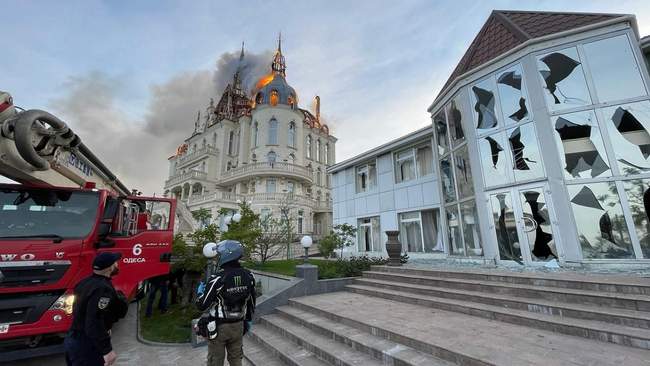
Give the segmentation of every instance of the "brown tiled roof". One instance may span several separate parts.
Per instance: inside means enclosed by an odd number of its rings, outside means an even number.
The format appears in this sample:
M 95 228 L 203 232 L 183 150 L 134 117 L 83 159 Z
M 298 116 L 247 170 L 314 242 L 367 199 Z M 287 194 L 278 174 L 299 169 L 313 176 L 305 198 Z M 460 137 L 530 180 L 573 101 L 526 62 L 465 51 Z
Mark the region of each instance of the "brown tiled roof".
M 494 10 L 467 50 L 443 87 L 442 91 L 457 77 L 499 56 L 529 40 L 601 22 L 615 18 L 626 16 L 621 14 L 567 13 L 519 11 L 510 11 Z

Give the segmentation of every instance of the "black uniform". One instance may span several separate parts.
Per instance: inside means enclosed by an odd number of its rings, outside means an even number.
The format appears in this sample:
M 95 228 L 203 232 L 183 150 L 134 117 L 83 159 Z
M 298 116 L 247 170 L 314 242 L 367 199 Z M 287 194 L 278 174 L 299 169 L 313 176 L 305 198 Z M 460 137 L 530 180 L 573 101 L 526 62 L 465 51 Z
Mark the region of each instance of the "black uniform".
M 226 323 L 234 323 L 244 321 L 247 323 L 251 322 L 256 304 L 255 281 L 253 274 L 248 270 L 244 268 L 236 261 L 224 264 L 220 271 L 211 277 L 210 281 L 206 285 L 204 293 L 199 296 L 196 301 L 199 310 L 204 311 L 208 310 L 209 318 L 208 320 L 215 325 Z M 210 339 L 216 337 L 216 328 L 210 325 Z
M 113 324 L 126 315 L 128 308 L 128 303 L 124 295 L 116 292 L 109 277 L 93 274 L 78 283 L 74 290 L 75 298 L 73 309 L 73 322 L 65 344 L 67 365 L 80 366 L 104 365 L 103 356 L 112 351 L 112 347 L 109 332 Z

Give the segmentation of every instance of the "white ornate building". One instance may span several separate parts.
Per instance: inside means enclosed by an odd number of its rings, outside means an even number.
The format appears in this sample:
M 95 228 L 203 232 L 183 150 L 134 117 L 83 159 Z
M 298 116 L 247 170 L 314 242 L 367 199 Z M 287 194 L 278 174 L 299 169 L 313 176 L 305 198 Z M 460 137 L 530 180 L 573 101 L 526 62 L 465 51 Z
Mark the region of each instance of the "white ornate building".
M 189 232 L 198 226 L 190 213 L 203 208 L 211 210 L 213 220 L 220 220 L 218 213 L 220 208 L 237 209 L 237 200 L 249 202 L 256 213 L 280 217 L 280 207 L 288 207 L 297 234 L 309 234 L 317 237 L 328 231 L 332 221 L 332 210 L 330 190 L 331 180 L 325 169 L 334 163 L 336 138 L 331 135 L 328 128 L 320 119 L 320 98 L 315 96 L 315 113 L 300 108 L 298 94 L 286 81 L 286 67 L 280 40 L 271 64 L 270 73 L 259 80 L 250 94 L 242 88 L 241 75 L 244 53 L 242 48 L 239 67 L 216 104 L 211 100 L 204 113 L 199 112 L 192 133 L 169 159 L 169 176 L 164 185 L 165 195 L 178 198 L 178 232 Z

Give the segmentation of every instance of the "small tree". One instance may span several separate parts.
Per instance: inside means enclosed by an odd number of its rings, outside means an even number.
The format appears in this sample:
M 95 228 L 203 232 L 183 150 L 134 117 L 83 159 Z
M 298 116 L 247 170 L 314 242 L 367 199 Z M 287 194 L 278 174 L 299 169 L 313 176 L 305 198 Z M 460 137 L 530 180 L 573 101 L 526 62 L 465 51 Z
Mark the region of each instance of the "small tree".
M 357 229 L 351 225 L 346 223 L 344 224 L 340 224 L 333 227 L 334 231 L 333 232 L 337 239 L 336 242 L 336 248 L 341 250 L 340 256 L 342 259 L 343 253 L 343 249 L 347 247 L 351 246 L 355 243 L 355 239 L 357 231 Z
M 202 225 L 199 226 L 204 227 L 208 225 L 210 220 L 212 217 L 212 215 L 209 209 L 205 208 L 201 208 L 201 209 L 192 212 L 192 215 L 194 219 Z
M 259 223 L 260 220 L 259 215 L 254 213 L 246 202 L 239 203 L 241 218 L 242 219 L 238 222 L 231 221 L 226 232 L 221 233 L 221 239 L 226 241 L 226 239 L 239 241 L 245 249 L 245 257 L 250 258 L 255 249 L 258 239 L 261 234 L 261 229 Z M 227 209 L 223 208 L 218 212 L 222 215 L 229 215 L 232 213 Z
M 333 233 L 335 232 L 331 232 L 318 241 L 318 245 L 319 251 L 322 256 L 326 258 L 330 258 L 338 247 L 338 241 L 339 243 L 338 237 Z
M 291 224 L 288 225 L 284 222 L 285 218 L 276 219 L 269 216 L 260 219 L 260 226 L 261 232 L 253 247 L 251 249 L 251 254 L 263 264 L 269 259 L 278 255 L 283 251 L 284 247 L 282 244 L 287 237 L 291 235 Z

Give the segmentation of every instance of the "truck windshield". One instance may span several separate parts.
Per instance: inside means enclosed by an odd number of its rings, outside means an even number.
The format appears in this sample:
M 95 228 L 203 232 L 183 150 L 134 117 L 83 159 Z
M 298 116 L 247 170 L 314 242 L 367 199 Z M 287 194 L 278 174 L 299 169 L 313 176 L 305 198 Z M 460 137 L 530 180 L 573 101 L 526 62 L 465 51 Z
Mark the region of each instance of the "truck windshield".
M 0 239 L 19 238 L 83 238 L 89 234 L 95 222 L 99 199 L 99 193 L 95 192 L 69 191 L 51 189 L 13 188 L 0 188 Z

